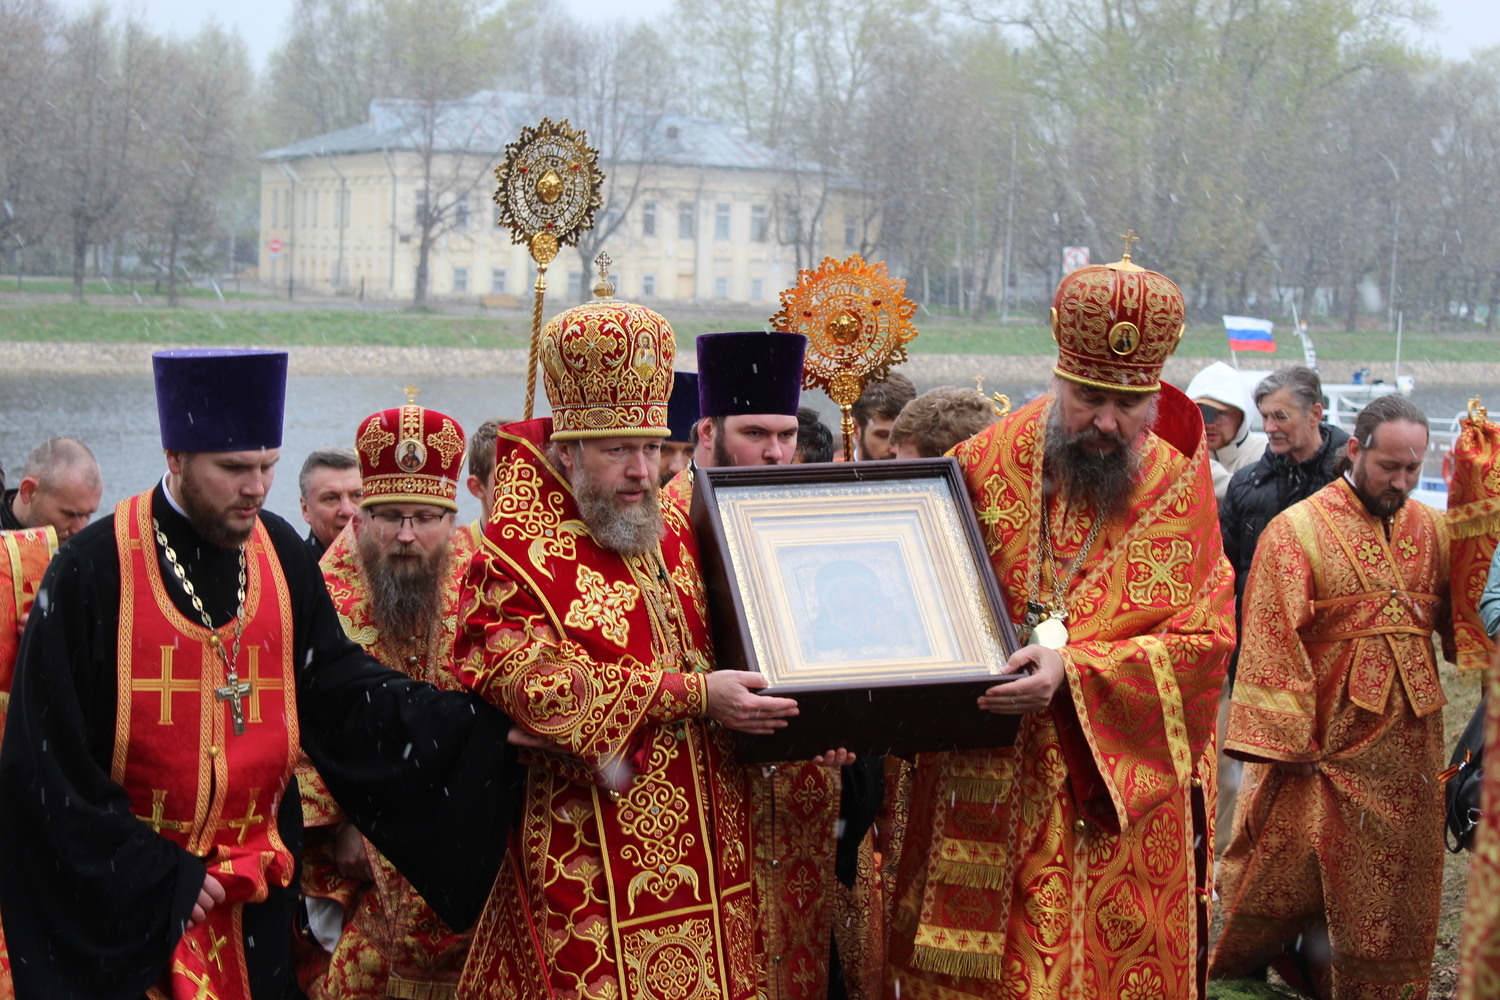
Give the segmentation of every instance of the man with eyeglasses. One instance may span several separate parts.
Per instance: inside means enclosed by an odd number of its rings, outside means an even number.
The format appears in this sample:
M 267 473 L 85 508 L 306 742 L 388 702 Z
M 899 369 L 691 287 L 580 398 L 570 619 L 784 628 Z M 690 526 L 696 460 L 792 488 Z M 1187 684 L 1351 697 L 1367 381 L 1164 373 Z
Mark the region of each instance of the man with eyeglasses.
M 457 488 L 466 451 L 462 429 L 449 415 L 414 404 L 416 389 L 408 387 L 409 404 L 375 413 L 362 422 L 355 440 L 364 495 L 348 529 L 339 535 L 319 562 L 339 619 L 349 637 L 382 663 L 443 689 L 459 689 L 452 661 L 459 580 L 475 548 L 470 532 L 456 530 Z M 395 989 L 400 996 L 442 994 L 455 988 L 468 948 L 468 935 L 451 930 L 343 813 L 311 768 L 301 768 L 298 775 L 307 830 L 303 875 L 312 935 L 321 948 L 309 948 L 298 962 L 303 987 L 310 998 L 382 998 Z

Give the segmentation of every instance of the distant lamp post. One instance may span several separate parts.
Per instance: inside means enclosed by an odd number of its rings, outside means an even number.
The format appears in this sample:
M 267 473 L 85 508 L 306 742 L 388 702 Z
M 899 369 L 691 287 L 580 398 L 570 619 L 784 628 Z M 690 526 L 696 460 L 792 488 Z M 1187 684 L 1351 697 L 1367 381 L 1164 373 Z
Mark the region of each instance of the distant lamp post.
M 1396 283 L 1401 203 L 1401 175 L 1392 160 L 1382 152 L 1377 153 L 1388 167 L 1393 175 L 1396 185 L 1394 196 L 1395 203 L 1393 212 L 1392 243 L 1387 309 L 1389 329 L 1395 330 L 1396 326 L 1395 287 Z

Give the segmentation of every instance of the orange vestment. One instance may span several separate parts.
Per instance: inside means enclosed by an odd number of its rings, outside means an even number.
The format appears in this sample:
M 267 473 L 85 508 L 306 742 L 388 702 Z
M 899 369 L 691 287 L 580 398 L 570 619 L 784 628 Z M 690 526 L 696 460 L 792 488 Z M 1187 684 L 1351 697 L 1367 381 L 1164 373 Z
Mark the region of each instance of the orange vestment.
M 464 684 L 506 712 L 517 724 L 560 745 L 560 753 L 532 753 L 520 821 L 474 938 L 459 995 L 487 997 L 607 996 L 627 1000 L 669 996 L 683 1000 L 744 1000 L 756 996 L 761 969 L 751 885 L 747 788 L 726 732 L 705 722 L 707 673 L 713 658 L 695 537 L 680 510 L 663 503 L 666 534 L 658 547 L 626 557 L 599 546 L 581 519 L 567 480 L 544 455 L 552 421 L 536 419 L 499 429 L 496 506 L 463 585 L 457 659 Z
M 331 956 L 319 951 L 312 961 L 299 961 L 299 973 L 310 997 L 382 999 L 387 996 L 435 1000 L 453 996 L 468 949 L 469 935 L 451 930 L 392 865 L 366 840 L 363 847 L 375 879 L 368 884 L 340 876 L 333 855 L 334 833 L 344 817 L 305 759 L 298 772 L 306 830 L 303 882 L 305 894 L 335 899 L 345 906 L 344 929 Z M 456 630 L 459 581 L 474 551 L 469 530 L 460 528 L 450 536 L 450 573 L 444 584 L 442 618 L 420 643 L 382 633 L 374 621 L 367 588 L 358 561 L 356 532 L 350 525 L 334 541 L 319 562 L 343 631 L 381 663 L 445 690 L 459 689 L 451 655 Z M 433 850 L 442 850 L 441 836 L 434 836 Z
M 1442 693 L 1431 638 L 1437 622 L 1451 650 L 1451 630 L 1438 608 L 1448 580 L 1447 535 L 1441 513 L 1409 500 L 1387 525 L 1368 513 L 1348 481 L 1342 477 L 1271 521 L 1258 544 L 1244 599 L 1244 631 L 1225 751 L 1247 761 L 1231 842 L 1220 863 L 1219 884 L 1226 920 L 1211 961 L 1211 975 L 1231 978 L 1250 974 L 1301 942 L 1319 938 L 1325 919 L 1332 952 L 1331 971 L 1318 961 L 1292 973 L 1312 974 L 1322 997 L 1419 998 L 1427 996 L 1440 902 L 1443 852 L 1441 771 L 1444 765 Z M 1278 770 L 1274 762 L 1317 763 L 1317 773 L 1302 777 Z
M 43 574 L 58 545 L 54 529 L 47 527 L 0 532 L 0 739 L 3 736 L 16 657 L 19 647 L 18 623 L 30 610 Z M 9 959 L 2 932 L 0 935 L 0 1000 L 8 1000 L 14 995 L 9 969 Z
M 1218 696 L 1233 637 L 1232 576 L 1222 553 L 1211 476 L 1196 412 L 1180 393 L 1163 388 L 1157 425 L 1170 440 L 1148 432 L 1141 443 L 1141 469 L 1125 516 L 1108 521 L 1068 591 L 1070 643 L 1061 651 L 1067 679 L 1048 712 L 1025 716 L 1014 748 L 920 756 L 917 762 L 890 937 L 886 997 L 917 1000 L 1029 997 L 1194 997 L 1200 995 L 1201 959 L 1206 950 L 1210 835 L 1203 792 L 1214 784 L 1213 734 Z M 1059 560 L 1076 557 L 1095 515 L 1043 497 L 1042 462 L 1044 428 L 1053 399 L 1050 394 L 1026 406 L 955 448 L 995 570 L 1017 621 L 1023 616 L 1031 572 L 1041 555 L 1038 512 L 1047 501 Z

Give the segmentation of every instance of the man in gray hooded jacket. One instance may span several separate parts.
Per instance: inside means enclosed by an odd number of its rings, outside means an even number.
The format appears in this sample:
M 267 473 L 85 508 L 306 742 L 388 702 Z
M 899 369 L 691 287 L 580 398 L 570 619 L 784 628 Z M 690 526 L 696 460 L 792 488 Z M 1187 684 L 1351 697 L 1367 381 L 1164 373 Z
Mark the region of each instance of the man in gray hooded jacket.
M 1233 474 L 1241 468 L 1254 464 L 1262 457 L 1267 445 L 1267 435 L 1251 429 L 1250 415 L 1256 413 L 1251 385 L 1243 373 L 1220 361 L 1215 361 L 1195 375 L 1185 392 L 1199 407 L 1203 417 L 1216 498 L 1222 503 Z

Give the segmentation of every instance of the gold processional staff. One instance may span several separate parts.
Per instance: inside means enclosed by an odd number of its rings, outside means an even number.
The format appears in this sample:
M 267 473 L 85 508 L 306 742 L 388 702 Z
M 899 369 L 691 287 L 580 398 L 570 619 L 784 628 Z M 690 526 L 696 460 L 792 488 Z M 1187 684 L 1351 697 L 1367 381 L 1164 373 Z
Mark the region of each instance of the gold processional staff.
M 911 321 L 917 305 L 904 296 L 905 280 L 890 278 L 884 261 L 868 265 L 858 254 L 841 261 L 827 257 L 819 268 L 800 270 L 796 286 L 781 293 L 782 309 L 769 320 L 775 330 L 805 334 L 808 338 L 803 377 L 804 389 L 822 388 L 840 408 L 845 455 L 851 461 L 854 455 L 852 408 L 869 381 L 884 381 L 891 366 L 907 361 L 906 345 L 918 334 Z
M 538 351 L 546 286 L 545 274 L 562 245 L 577 245 L 581 231 L 592 228 L 595 211 L 601 206 L 604 175 L 597 165 L 598 150 L 587 146 L 585 131 L 571 129 L 567 118 L 556 124 L 544 117 L 538 126 L 523 128 L 520 138 L 506 147 L 505 159 L 494 171 L 499 184 L 493 198 L 499 209 L 497 224 L 511 228 L 513 243 L 526 245 L 537 266 L 523 419 L 532 419 Z

